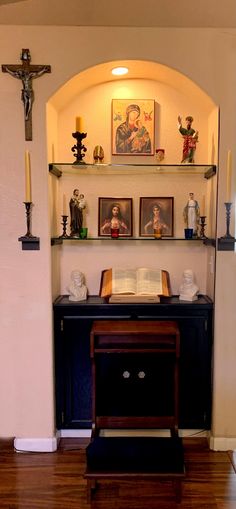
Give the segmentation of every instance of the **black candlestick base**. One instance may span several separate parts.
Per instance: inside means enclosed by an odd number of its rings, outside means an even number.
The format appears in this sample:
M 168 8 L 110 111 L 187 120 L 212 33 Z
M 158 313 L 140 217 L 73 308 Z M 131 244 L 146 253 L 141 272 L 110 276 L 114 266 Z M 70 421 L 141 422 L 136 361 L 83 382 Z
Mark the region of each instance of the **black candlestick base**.
M 66 215 L 62 215 L 62 223 L 61 223 L 63 227 L 63 231 L 59 238 L 67 238 L 70 236 L 67 233 L 67 222 L 68 216 Z
M 205 222 L 206 216 L 200 216 L 200 237 L 201 239 L 205 239 L 207 238 L 205 234 L 205 228 L 206 224 Z
M 72 132 L 73 139 L 74 137 L 77 141 L 76 145 L 73 145 L 73 147 L 71 149 L 76 159 L 73 164 L 85 164 L 85 161 L 84 163 L 83 159 L 85 156 L 86 155 L 82 152 L 86 152 L 88 150 L 82 142 L 83 139 L 87 137 L 87 133 L 82 133 L 77 131 L 73 133 Z

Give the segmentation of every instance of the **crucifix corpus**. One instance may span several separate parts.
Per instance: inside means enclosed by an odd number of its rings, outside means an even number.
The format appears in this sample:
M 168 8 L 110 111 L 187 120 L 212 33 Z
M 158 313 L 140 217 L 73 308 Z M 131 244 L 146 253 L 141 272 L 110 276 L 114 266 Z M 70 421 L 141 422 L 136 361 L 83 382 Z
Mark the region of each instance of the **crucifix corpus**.
M 2 65 L 2 72 L 6 72 L 15 78 L 21 80 L 23 87 L 21 93 L 21 98 L 23 102 L 24 108 L 25 130 L 25 140 L 30 141 L 32 140 L 32 106 L 34 99 L 34 94 L 32 86 L 32 80 L 37 78 L 41 76 L 45 73 L 51 73 L 51 65 L 30 65 L 31 58 L 29 49 L 22 49 L 21 57 L 22 65 L 17 64 L 7 65 L 9 64 Z

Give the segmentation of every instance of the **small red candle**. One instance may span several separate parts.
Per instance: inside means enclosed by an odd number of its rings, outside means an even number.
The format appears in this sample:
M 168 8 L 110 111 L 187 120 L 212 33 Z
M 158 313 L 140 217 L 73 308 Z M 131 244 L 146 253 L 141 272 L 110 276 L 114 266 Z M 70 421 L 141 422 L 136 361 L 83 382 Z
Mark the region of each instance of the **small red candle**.
M 114 238 L 118 238 L 119 236 L 119 228 L 111 228 L 111 237 Z

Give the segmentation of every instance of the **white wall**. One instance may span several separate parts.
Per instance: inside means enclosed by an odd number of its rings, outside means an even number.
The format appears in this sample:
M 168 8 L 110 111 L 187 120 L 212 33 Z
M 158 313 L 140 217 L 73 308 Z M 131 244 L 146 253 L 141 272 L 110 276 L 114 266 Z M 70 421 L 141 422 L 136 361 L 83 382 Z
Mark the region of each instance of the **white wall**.
M 24 142 L 23 109 L 20 99 L 21 83 L 6 74 L 0 73 L 0 105 L 1 117 L 0 136 L 2 148 L 0 155 L 1 179 L 1 238 L 2 242 L 1 259 L 1 289 L 2 337 L 0 347 L 0 390 L 1 412 L 0 435 L 23 437 L 51 437 L 54 432 L 54 420 L 53 389 L 50 272 L 50 244 L 48 222 L 48 193 L 46 131 L 46 102 L 64 83 L 84 69 L 106 61 L 125 58 L 156 61 L 177 69 L 201 86 L 221 109 L 220 172 L 218 236 L 224 234 L 225 222 L 223 204 L 226 184 L 225 169 L 228 148 L 232 148 L 234 162 L 235 157 L 236 116 L 232 114 L 236 109 L 235 84 L 236 80 L 235 55 L 235 30 L 154 29 L 54 27 L 14 27 L 2 26 L 0 30 L 0 59 L 2 63 L 14 63 L 18 61 L 21 48 L 30 47 L 33 63 L 52 64 L 52 72 L 34 81 L 35 101 L 33 109 L 33 142 Z M 227 346 L 227 351 L 233 351 L 236 316 L 229 304 L 233 302 L 235 293 L 235 268 L 233 255 L 221 253 L 216 269 L 225 273 L 217 287 L 216 315 L 227 323 L 227 339 L 220 324 L 216 322 L 215 368 L 214 429 L 215 437 L 236 436 L 236 395 L 232 392 L 235 368 L 222 346 Z M 33 233 L 40 236 L 41 248 L 38 252 L 23 252 L 17 239 L 25 231 L 25 217 L 22 202 L 24 198 L 24 151 L 26 147 L 31 151 L 33 191 Z M 219 418 L 224 390 L 224 422 Z M 76 47 L 81 49 L 77 58 Z M 227 373 L 227 384 L 223 375 Z M 68 154 L 70 140 L 67 144 Z M 226 293 L 229 299 L 223 298 Z

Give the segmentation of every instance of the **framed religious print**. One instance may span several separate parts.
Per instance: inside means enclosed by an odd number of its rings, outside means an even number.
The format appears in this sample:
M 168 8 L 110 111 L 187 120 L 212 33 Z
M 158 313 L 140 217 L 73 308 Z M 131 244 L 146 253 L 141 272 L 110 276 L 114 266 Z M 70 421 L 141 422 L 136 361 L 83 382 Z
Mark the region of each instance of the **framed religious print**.
M 124 237 L 128 237 L 132 236 L 132 231 L 133 227 L 132 222 L 132 198 L 117 198 L 99 197 L 98 209 L 98 236 L 103 237 L 111 237 L 116 238 L 120 236 Z
M 157 238 L 164 237 L 173 237 L 174 233 L 173 228 L 174 204 L 174 197 L 140 197 L 139 231 L 139 235 L 142 237 L 149 236 L 156 236 Z
M 155 102 L 151 99 L 112 99 L 112 155 L 154 155 L 154 124 Z

